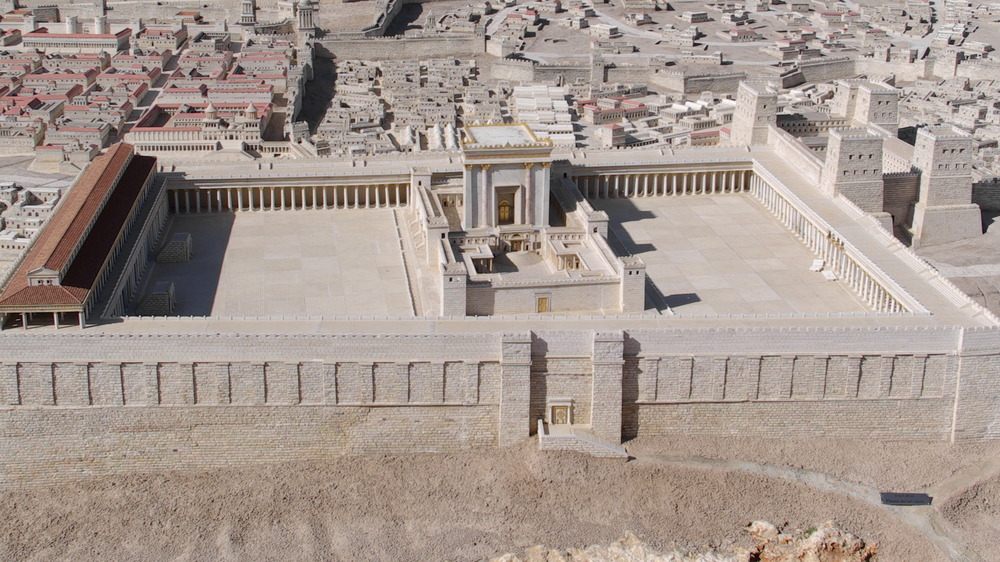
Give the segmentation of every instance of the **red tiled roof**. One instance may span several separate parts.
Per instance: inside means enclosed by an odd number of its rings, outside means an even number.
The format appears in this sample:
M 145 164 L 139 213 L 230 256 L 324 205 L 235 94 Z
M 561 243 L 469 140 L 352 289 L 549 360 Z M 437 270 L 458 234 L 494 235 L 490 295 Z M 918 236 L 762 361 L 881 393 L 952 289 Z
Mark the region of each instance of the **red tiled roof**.
M 101 271 L 105 261 L 133 206 L 145 180 L 155 165 L 155 157 L 132 156 L 132 146 L 120 142 L 100 156 L 86 169 L 60 206 L 58 212 L 50 218 L 9 284 L 0 296 L 0 307 L 70 306 L 84 303 Z M 59 286 L 29 286 L 27 273 L 42 268 L 59 271 L 68 265 Z M 94 214 L 105 199 L 109 201 L 96 219 Z M 114 179 L 126 164 L 122 178 L 115 184 Z M 67 263 L 78 244 L 80 248 L 71 263 Z M 81 240 L 87 228 L 93 225 L 85 240 Z

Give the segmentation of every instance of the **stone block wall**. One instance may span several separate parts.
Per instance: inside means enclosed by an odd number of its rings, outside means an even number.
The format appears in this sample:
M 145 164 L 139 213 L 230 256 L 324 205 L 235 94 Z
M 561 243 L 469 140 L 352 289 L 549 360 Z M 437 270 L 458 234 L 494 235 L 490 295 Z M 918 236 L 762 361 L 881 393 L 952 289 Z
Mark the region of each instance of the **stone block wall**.
M 855 62 L 852 58 L 846 57 L 827 57 L 829 58 L 816 59 L 808 61 L 799 62 L 797 65 L 806 82 L 826 82 L 839 79 L 851 78 L 855 76 Z
M 595 313 L 604 312 L 610 314 L 619 312 L 621 308 L 621 281 L 612 278 L 606 281 L 589 280 L 577 284 L 507 286 L 495 287 L 485 283 L 469 283 L 467 290 L 466 306 L 469 315 L 478 316 L 532 314 L 537 312 L 537 297 L 548 297 L 549 313 L 575 313 L 580 311 L 583 302 Z
M 101 362 L 21 362 L 0 364 L 0 406 L 54 406 L 77 407 L 108 406 L 279 405 L 436 405 L 496 403 L 495 381 L 480 388 L 484 378 L 496 377 L 498 371 L 487 363 L 452 361 L 396 363 L 392 362 L 269 362 L 214 362 L 200 363 L 170 362 L 140 363 Z
M 491 332 L 482 328 L 493 320 L 469 320 L 470 333 L 422 333 L 406 335 L 123 335 L 3 334 L 6 354 L 0 366 L 0 453 L 6 461 L 0 485 L 38 478 L 53 481 L 91 472 L 225 466 L 241 463 L 319 459 L 338 454 L 397 453 L 515 445 L 532 435 L 550 397 L 573 398 L 575 423 L 591 425 L 593 435 L 613 443 L 641 435 L 704 435 L 833 436 L 857 438 L 978 440 L 1000 438 L 1000 328 L 640 328 L 624 331 L 583 329 Z
M 469 56 L 485 52 L 485 37 L 481 35 L 450 35 L 413 38 L 395 37 L 321 40 L 316 43 L 315 55 L 326 58 L 379 60 L 399 58 L 402 52 L 406 58 L 416 59 Z
M 591 404 L 593 389 L 592 381 L 593 363 L 589 357 L 559 357 L 533 356 L 531 370 L 531 399 L 529 416 L 531 420 L 546 419 L 547 398 L 552 397 L 567 397 L 573 399 L 573 418 L 575 423 L 589 424 L 591 419 Z
M 318 460 L 340 455 L 432 452 L 496 446 L 496 405 L 438 407 L 402 406 L 396 408 L 277 406 L 270 407 L 230 405 L 226 406 L 181 406 L 166 408 L 120 408 L 0 409 L 0 452 L 5 457 L 1 486 L 68 481 L 90 474 L 205 468 L 230 468 L 241 465 Z
M 908 222 L 911 208 L 919 196 L 919 173 L 893 173 L 883 175 L 883 210 L 893 215 L 893 223 L 897 226 Z
M 973 184 L 972 189 L 972 203 L 977 204 L 982 210 L 989 211 L 1000 211 L 1000 181 L 991 181 L 987 182 L 978 182 Z

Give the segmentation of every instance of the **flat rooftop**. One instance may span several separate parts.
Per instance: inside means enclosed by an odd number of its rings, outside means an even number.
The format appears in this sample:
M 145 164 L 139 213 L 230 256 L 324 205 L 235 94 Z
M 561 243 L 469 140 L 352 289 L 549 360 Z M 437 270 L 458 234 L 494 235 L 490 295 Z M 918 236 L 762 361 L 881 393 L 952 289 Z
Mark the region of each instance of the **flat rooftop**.
M 820 272 L 809 271 L 815 256 L 748 194 L 717 195 L 595 200 L 592 205 L 608 213 L 613 231 L 631 252 L 641 257 L 647 265 L 647 276 L 663 296 L 666 305 L 679 315 L 696 314 L 840 313 L 871 311 L 851 290 L 839 281 L 827 281 Z
M 392 209 L 359 210 L 272 212 L 224 214 L 174 215 L 166 240 L 179 231 L 192 234 L 193 256 L 191 262 L 175 264 L 155 264 L 144 283 L 147 294 L 160 281 L 174 282 L 177 305 L 175 314 L 182 316 L 413 316 L 411 300 Z
M 544 143 L 538 140 L 527 126 L 519 124 L 512 125 L 493 125 L 469 126 L 465 128 L 469 138 L 465 145 L 502 146 L 508 145 L 519 146 Z

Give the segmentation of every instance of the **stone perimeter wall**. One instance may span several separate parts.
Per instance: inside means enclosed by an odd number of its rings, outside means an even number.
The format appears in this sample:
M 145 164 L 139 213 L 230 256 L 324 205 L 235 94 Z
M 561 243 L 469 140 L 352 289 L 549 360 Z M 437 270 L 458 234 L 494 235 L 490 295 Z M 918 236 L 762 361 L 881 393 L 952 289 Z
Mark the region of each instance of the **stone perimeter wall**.
M 464 334 L 297 336 L 213 335 L 167 336 L 3 334 L 5 348 L 11 351 L 0 364 L 0 454 L 5 460 L 0 486 L 74 478 L 81 474 L 320 459 L 335 455 L 443 451 L 516 444 L 532 435 L 550 397 L 573 398 L 575 422 L 593 425 L 594 434 L 614 442 L 642 435 L 831 435 L 860 438 L 981 440 L 1000 438 L 1000 362 L 997 329 L 932 328 L 744 329 L 655 328 L 604 332 L 576 330 Z M 207 361 L 183 361 L 198 355 Z

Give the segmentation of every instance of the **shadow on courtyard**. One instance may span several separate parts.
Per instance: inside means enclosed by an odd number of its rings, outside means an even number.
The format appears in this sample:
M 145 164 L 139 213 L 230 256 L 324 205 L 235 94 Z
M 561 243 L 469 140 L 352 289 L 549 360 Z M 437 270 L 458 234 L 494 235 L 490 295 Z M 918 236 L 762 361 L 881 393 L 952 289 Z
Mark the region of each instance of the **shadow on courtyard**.
M 653 252 L 657 250 L 656 244 L 636 242 L 628 231 L 622 226 L 626 223 L 655 218 L 656 214 L 650 211 L 637 208 L 629 198 L 613 199 L 614 211 L 609 213 L 608 236 L 609 245 L 618 257 Z M 652 278 L 647 274 L 645 281 L 645 309 L 661 312 L 702 301 L 697 294 L 693 293 L 674 294 L 664 293 Z M 604 200 L 605 204 L 610 201 Z
M 168 241 L 175 233 L 186 232 L 192 235 L 192 260 L 185 263 L 155 263 L 144 283 L 144 296 L 160 281 L 169 281 L 174 283 L 176 302 L 175 316 L 206 316 L 211 315 L 218 291 L 221 272 L 233 227 L 235 215 L 231 213 L 214 213 L 195 215 L 172 215 L 168 231 L 163 240 Z M 142 300 L 131 306 L 133 313 Z

